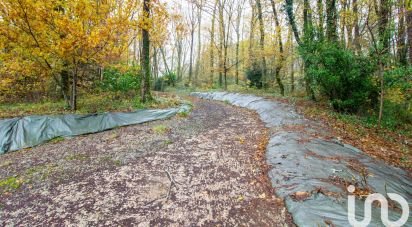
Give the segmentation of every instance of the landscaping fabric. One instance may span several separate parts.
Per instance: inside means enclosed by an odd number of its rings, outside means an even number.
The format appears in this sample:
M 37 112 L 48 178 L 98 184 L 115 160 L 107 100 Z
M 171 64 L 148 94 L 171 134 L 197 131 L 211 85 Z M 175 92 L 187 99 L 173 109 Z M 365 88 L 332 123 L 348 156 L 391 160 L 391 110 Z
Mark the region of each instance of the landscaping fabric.
M 288 210 L 292 215 L 295 223 L 299 226 L 349 226 L 348 215 L 348 197 L 347 186 L 353 184 L 361 188 L 370 188 L 373 193 L 380 193 L 386 197 L 386 193 L 397 193 L 407 200 L 411 207 L 412 195 L 412 187 L 411 178 L 406 171 L 389 165 L 379 160 L 371 158 L 355 147 L 342 143 L 335 139 L 324 139 L 315 136 L 319 129 L 312 129 L 315 122 L 305 119 L 294 110 L 290 105 L 251 95 L 221 92 L 212 93 L 195 93 L 191 95 L 206 99 L 224 101 L 234 105 L 254 110 L 259 114 L 261 119 L 271 131 L 270 139 L 267 149 L 267 161 L 272 167 L 269 176 L 278 196 L 285 199 Z M 382 226 L 379 206 L 372 206 L 372 221 L 370 226 Z M 394 201 L 389 211 L 389 220 L 394 221 L 400 219 L 400 205 Z M 356 216 L 359 221 L 364 217 L 364 200 L 356 198 Z M 412 221 L 410 217 L 405 226 L 412 226 Z M 305 130 L 284 130 L 288 128 L 302 128 Z
M 173 116 L 179 112 L 183 112 L 188 111 L 190 107 L 187 105 L 183 105 L 177 108 L 172 108 L 161 110 L 139 110 L 134 112 L 122 113 L 104 113 L 84 115 L 68 114 L 70 115 L 44 116 L 29 116 L 25 117 L 0 120 L 0 155 L 7 152 L 14 151 L 39 145 L 45 142 L 58 137 L 67 137 L 80 135 L 100 132 L 118 127 L 136 124 L 168 118 Z

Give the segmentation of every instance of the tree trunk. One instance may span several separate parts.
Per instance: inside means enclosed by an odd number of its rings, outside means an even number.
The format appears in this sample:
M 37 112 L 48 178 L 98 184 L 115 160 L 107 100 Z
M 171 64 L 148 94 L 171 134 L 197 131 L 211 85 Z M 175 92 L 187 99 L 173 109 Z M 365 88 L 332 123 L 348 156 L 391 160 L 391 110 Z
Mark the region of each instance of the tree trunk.
M 338 37 L 337 34 L 337 15 L 336 4 L 336 0 L 327 0 L 329 1 L 326 1 L 327 10 L 326 8 L 327 16 L 327 38 L 329 42 L 336 42 Z
M 214 79 L 214 61 L 215 37 L 215 25 L 216 15 L 216 11 L 218 0 L 215 0 L 212 17 L 211 34 L 210 51 L 210 71 L 209 86 L 212 87 L 213 87 Z
M 313 38 L 314 31 L 313 30 L 312 15 L 309 0 L 304 0 L 303 16 L 304 26 L 304 38 L 305 42 L 312 42 Z
M 278 16 L 275 3 L 274 0 L 271 0 L 272 10 L 274 15 L 276 30 L 276 34 L 279 47 L 280 56 L 278 61 L 279 62 L 275 63 L 275 75 L 276 81 L 280 89 L 280 92 L 283 97 L 285 95 L 285 91 L 283 83 L 281 79 L 280 72 L 282 65 L 283 67 L 284 61 L 284 51 L 282 39 L 281 27 Z
M 388 29 L 389 18 L 390 10 L 390 0 L 381 0 L 379 8 L 379 13 L 378 26 L 379 36 L 380 46 L 382 49 L 382 53 L 389 53 L 390 43 L 389 39 L 390 35 L 390 33 Z
M 142 43 L 141 64 L 142 69 L 141 72 L 141 101 L 144 103 L 151 100 L 152 99 L 150 89 L 150 76 L 151 72 L 150 65 L 150 39 L 149 32 L 145 26 L 142 30 Z M 149 20 L 150 16 L 150 0 L 144 0 L 143 5 L 143 11 L 144 19 Z
M 182 80 L 182 58 L 183 52 L 182 41 L 179 37 L 179 40 L 177 42 L 177 80 L 180 81 Z
M 219 6 L 219 40 L 220 38 L 219 45 L 219 87 L 222 87 L 223 85 L 223 73 L 226 69 L 225 68 L 224 62 L 225 62 L 224 50 L 225 46 L 225 38 L 226 40 L 225 33 L 224 14 L 224 6 L 220 0 L 218 0 Z
M 198 6 L 198 16 L 197 14 L 198 20 L 198 40 L 197 53 L 197 57 L 195 73 L 194 81 L 194 85 L 197 86 L 198 82 L 198 79 L 200 71 L 201 57 L 201 33 L 202 15 L 202 8 L 203 0 L 201 0 Z
M 317 0 L 317 12 L 319 17 L 318 26 L 318 31 L 319 29 L 318 36 L 320 41 L 323 41 L 324 37 L 324 5 L 322 0 Z
M 224 61 L 223 63 L 224 75 L 224 90 L 227 90 L 227 74 L 228 70 L 227 63 L 228 47 L 227 43 L 226 42 L 225 40 L 224 49 L 224 59 L 223 57 Z
M 299 37 L 299 34 L 297 29 L 294 15 L 293 10 L 293 0 L 285 0 L 285 6 L 289 22 L 292 28 L 295 38 L 300 47 L 304 46 Z M 316 99 L 314 91 L 312 87 L 311 81 L 305 69 L 305 77 L 304 75 L 305 85 L 306 91 L 308 96 L 310 96 L 312 100 Z M 308 65 L 307 61 L 304 61 L 304 67 L 306 70 Z M 304 15 L 304 20 L 306 20 L 308 24 L 308 13 L 306 13 L 306 18 Z M 309 8 L 304 6 L 304 10 L 306 7 L 306 11 Z M 306 27 L 308 26 L 303 26 Z
M 243 5 L 244 4 L 240 3 L 237 9 L 238 11 L 236 23 L 236 59 L 235 80 L 236 85 L 240 84 L 239 83 L 239 58 L 240 40 L 240 24 L 243 11 Z
M 399 4 L 398 8 L 399 22 L 398 32 L 397 49 L 398 58 L 399 62 L 403 65 L 407 65 L 407 55 L 406 38 L 405 19 L 405 0 L 399 0 L 398 4 Z
M 407 16 L 407 26 L 408 24 L 407 30 L 409 46 L 409 61 L 411 66 L 412 64 L 412 9 L 408 8 L 406 16 Z
M 383 116 L 384 100 L 384 64 L 379 59 L 379 71 L 380 87 L 381 91 L 380 92 L 380 106 L 379 111 L 378 126 L 380 129 Z
M 255 8 L 253 5 L 253 0 L 251 0 L 251 7 L 252 12 L 250 24 L 249 42 L 248 55 L 249 53 L 248 63 L 248 67 L 250 67 L 253 65 L 254 61 L 254 59 L 252 59 L 252 56 L 254 56 L 253 49 L 254 34 L 255 24 Z
M 340 17 L 341 25 L 341 41 L 344 46 L 347 47 L 347 40 L 349 40 L 349 33 L 347 25 L 347 17 L 346 12 L 348 9 L 348 0 L 341 0 L 341 4 L 342 10 L 343 10 L 345 14 Z M 346 37 L 345 30 L 346 32 L 348 37 Z
M 171 73 L 171 71 L 168 65 L 167 60 L 165 55 L 164 50 L 163 48 L 160 48 L 160 50 L 164 64 L 165 65 L 166 73 Z
M 295 90 L 295 85 L 294 70 L 294 63 L 292 60 L 291 69 L 291 92 L 292 96 Z
M 155 82 L 158 78 L 159 66 L 158 59 L 158 55 L 157 48 L 153 48 L 153 74 L 152 72 L 154 79 Z
M 62 70 L 60 74 L 61 80 L 61 85 L 62 83 L 61 89 L 62 95 L 64 100 L 68 107 L 69 105 L 70 107 L 70 103 L 69 96 L 70 89 L 69 82 L 70 84 L 69 77 L 69 73 L 66 68 L 67 66 L 68 65 L 63 65 L 64 69 Z
M 190 86 L 192 82 L 193 70 L 193 51 L 194 47 L 193 49 L 194 41 L 194 29 L 192 26 L 191 37 L 190 51 L 189 62 L 189 80 L 188 82 L 189 86 Z
M 289 51 L 289 53 L 291 57 L 290 77 L 291 89 L 291 94 L 293 94 L 295 90 L 295 86 L 294 69 L 294 64 L 295 66 L 294 57 L 294 48 L 292 34 L 293 32 L 290 26 L 289 25 L 288 37 L 288 41 L 290 46 Z
M 360 37 L 359 17 L 358 6 L 358 2 L 357 0 L 353 0 L 352 4 L 353 4 L 354 22 L 354 45 L 357 52 L 359 53 L 361 52 Z
M 76 111 L 77 109 L 77 83 L 78 77 L 77 79 L 78 73 L 78 69 L 76 65 L 74 71 L 73 69 L 72 82 L 72 86 L 71 103 L 71 109 L 72 111 Z
M 285 8 L 287 15 L 290 26 L 291 25 L 294 35 L 296 42 L 300 45 L 302 45 L 299 34 L 296 23 L 294 13 L 293 4 L 293 0 L 285 0 Z
M 268 87 L 267 68 L 266 64 L 265 51 L 265 33 L 263 17 L 262 9 L 261 0 L 256 0 L 256 5 L 258 13 L 259 26 L 260 34 L 260 43 L 261 57 L 262 73 L 263 87 L 266 88 Z

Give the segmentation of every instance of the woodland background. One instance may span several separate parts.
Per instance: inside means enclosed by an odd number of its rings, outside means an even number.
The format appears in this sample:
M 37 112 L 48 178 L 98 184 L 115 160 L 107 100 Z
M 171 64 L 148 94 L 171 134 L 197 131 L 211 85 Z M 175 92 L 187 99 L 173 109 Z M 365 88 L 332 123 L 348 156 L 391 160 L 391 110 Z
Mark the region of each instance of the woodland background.
M 356 117 L 366 124 L 379 128 L 383 127 L 402 134 L 411 135 L 412 113 L 412 4 L 410 0 L 205 0 L 170 1 L 150 0 L 53 0 L 47 1 L 25 0 L 1 0 L 0 5 L 0 100 L 3 117 L 32 113 L 50 113 L 66 111 L 79 111 L 92 112 L 146 107 L 147 103 L 156 102 L 149 91 L 180 90 L 225 90 L 251 92 L 262 92 L 283 96 L 315 100 L 339 114 Z

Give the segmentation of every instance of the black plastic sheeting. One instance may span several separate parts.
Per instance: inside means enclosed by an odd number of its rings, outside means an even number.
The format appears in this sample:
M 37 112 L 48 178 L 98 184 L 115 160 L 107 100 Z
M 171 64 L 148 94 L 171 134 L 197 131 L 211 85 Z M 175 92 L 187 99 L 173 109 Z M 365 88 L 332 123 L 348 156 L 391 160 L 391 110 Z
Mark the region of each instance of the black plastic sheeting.
M 369 187 L 375 192 L 384 195 L 388 193 L 397 193 L 407 200 L 411 208 L 412 194 L 412 182 L 408 173 L 401 169 L 386 164 L 380 160 L 376 160 L 364 154 L 358 149 L 352 146 L 341 143 L 337 140 L 327 140 L 311 137 L 311 126 L 318 123 L 305 119 L 296 113 L 290 105 L 265 99 L 257 96 L 222 92 L 212 93 L 192 93 L 193 96 L 211 100 L 216 100 L 228 102 L 234 105 L 254 110 L 259 114 L 261 119 L 271 131 L 271 137 L 267 149 L 267 162 L 273 167 L 269 173 L 269 176 L 278 196 L 284 198 L 288 210 L 292 215 L 295 223 L 299 226 L 325 226 L 331 223 L 336 226 L 349 226 L 347 206 L 347 190 L 332 183 L 331 179 L 346 179 L 350 182 L 362 182 L 362 175 L 349 166 L 355 160 L 366 168 L 368 173 L 367 182 Z M 369 226 L 383 226 L 380 215 L 380 208 L 372 207 L 372 221 Z M 364 216 L 364 201 L 356 199 L 356 217 L 360 222 Z M 303 201 L 294 199 L 293 195 L 297 192 L 311 192 L 310 197 Z M 302 132 L 279 130 L 283 126 L 304 126 Z M 389 210 L 389 220 L 396 221 L 400 216 L 400 211 Z M 328 193 L 316 193 L 320 188 L 327 189 Z M 412 226 L 412 221 L 409 215 L 409 219 L 405 226 Z M 312 155 L 307 155 L 308 151 L 312 151 Z M 340 157 L 338 160 L 330 157 Z
M 139 110 L 134 112 L 122 113 L 107 113 L 83 115 L 69 114 L 71 115 L 43 116 L 29 116 L 25 117 L 0 120 L 0 155 L 8 152 L 36 146 L 55 138 L 60 137 L 67 137 L 93 133 L 104 131 L 118 127 L 136 124 L 169 118 L 180 112 L 185 112 L 190 110 L 190 106 L 185 104 L 177 108 L 172 108 L 161 110 Z

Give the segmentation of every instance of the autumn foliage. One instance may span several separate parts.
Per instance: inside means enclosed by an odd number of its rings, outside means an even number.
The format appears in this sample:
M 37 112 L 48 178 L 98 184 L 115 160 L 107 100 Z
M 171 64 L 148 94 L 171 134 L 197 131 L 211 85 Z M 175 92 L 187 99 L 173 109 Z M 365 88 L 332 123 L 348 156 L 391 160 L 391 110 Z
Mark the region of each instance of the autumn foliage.
M 129 48 L 132 42 L 139 38 L 140 29 L 145 28 L 152 29 L 154 22 L 139 16 L 141 14 L 142 2 L 134 0 L 79 0 L 73 1 L 63 0 L 38 1 L 34 0 L 5 0 L 0 2 L 0 99 L 9 100 L 26 98 L 38 92 L 42 94 L 52 86 L 59 90 L 69 103 L 69 99 L 76 95 L 74 90 L 91 68 L 95 69 L 127 61 L 129 57 Z M 164 23 L 166 11 L 162 10 L 161 4 L 154 1 L 153 11 L 155 15 L 161 14 Z M 156 26 L 158 36 L 165 35 L 160 29 L 164 27 Z M 158 43 L 162 37 L 154 37 Z

